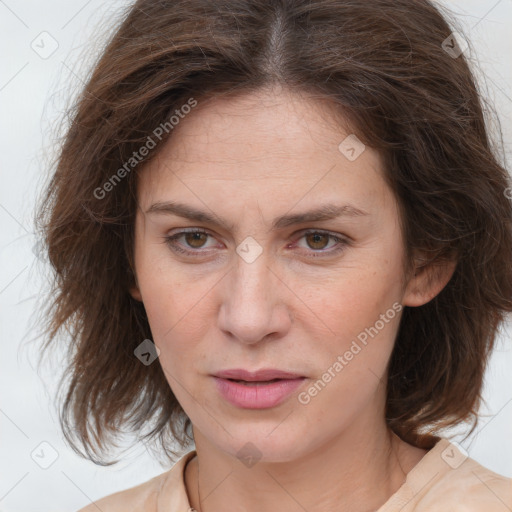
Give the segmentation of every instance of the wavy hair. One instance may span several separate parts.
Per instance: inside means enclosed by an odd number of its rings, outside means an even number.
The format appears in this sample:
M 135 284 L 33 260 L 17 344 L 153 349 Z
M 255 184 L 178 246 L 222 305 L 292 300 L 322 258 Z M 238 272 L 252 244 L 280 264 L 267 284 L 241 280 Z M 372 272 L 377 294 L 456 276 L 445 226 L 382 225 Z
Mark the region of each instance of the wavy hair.
M 45 311 L 45 352 L 63 333 L 68 352 L 68 362 L 59 390 L 64 391 L 59 417 L 66 439 L 76 452 L 106 466 L 104 454 L 124 427 L 144 441 L 158 439 L 165 454 L 172 460 L 174 442 L 183 448 L 192 441 L 190 421 L 173 394 L 159 364 L 143 365 L 134 355 L 135 348 L 152 335 L 143 304 L 132 298 L 128 290 L 134 283 L 133 246 L 138 174 L 173 132 L 162 128 L 158 142 L 154 132 L 193 99 L 199 103 L 213 97 L 248 93 L 272 85 L 312 94 L 331 103 L 334 117 L 338 112 L 361 141 L 377 150 L 382 157 L 386 179 L 399 204 L 408 266 L 416 249 L 429 255 L 428 265 L 456 258 L 458 263 L 450 281 L 436 297 L 422 307 L 405 307 L 388 370 L 386 424 L 404 440 L 418 447 L 431 447 L 435 431 L 467 420 L 476 425 L 485 368 L 504 315 L 512 310 L 512 209 L 508 175 L 490 135 L 484 112 L 485 103 L 466 55 L 453 37 L 448 14 L 425 0 L 140 0 L 128 8 L 101 54 L 69 116 L 69 127 L 36 214 L 36 224 L 42 233 L 51 266 L 52 284 Z M 159 144 L 142 156 L 149 136 Z

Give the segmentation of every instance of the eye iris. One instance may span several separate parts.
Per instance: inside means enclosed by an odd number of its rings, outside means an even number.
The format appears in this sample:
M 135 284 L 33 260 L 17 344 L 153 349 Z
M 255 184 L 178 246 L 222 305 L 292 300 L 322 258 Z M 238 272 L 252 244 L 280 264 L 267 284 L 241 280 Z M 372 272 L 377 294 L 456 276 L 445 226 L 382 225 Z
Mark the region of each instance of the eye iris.
M 187 233 L 185 236 L 186 241 L 191 247 L 196 248 L 200 248 L 205 243 L 207 236 L 205 233 L 198 232 L 194 232 L 192 233 Z M 196 243 L 199 242 L 199 244 Z
M 324 249 L 326 246 L 328 242 L 328 236 L 324 234 L 318 233 L 315 233 L 311 234 L 305 235 L 308 242 L 308 245 L 313 249 Z M 319 243 L 319 239 L 321 247 L 316 246 L 314 245 Z M 323 238 L 325 243 L 321 244 L 321 240 Z

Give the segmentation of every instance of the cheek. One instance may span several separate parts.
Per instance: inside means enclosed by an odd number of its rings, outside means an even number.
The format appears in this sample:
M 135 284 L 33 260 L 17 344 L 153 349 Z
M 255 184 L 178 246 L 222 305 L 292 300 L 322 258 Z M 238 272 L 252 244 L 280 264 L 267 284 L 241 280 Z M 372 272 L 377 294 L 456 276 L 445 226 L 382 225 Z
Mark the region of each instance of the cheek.
M 387 365 L 392 352 L 400 318 L 399 286 L 392 279 L 386 280 L 381 273 L 373 271 L 366 273 L 361 269 L 357 278 L 347 278 L 331 283 L 328 288 L 317 289 L 316 297 L 324 296 L 314 307 L 322 320 L 329 328 L 329 335 L 319 335 L 320 331 L 313 328 L 308 337 L 313 340 L 308 352 L 316 363 L 317 374 L 301 398 L 301 404 L 310 404 L 304 409 L 325 422 L 339 425 L 349 421 L 371 403 L 377 404 L 380 400 L 384 400 Z M 331 407 L 335 402 L 341 407 Z M 311 299 L 316 295 L 312 292 Z
M 171 375 L 183 382 L 187 381 L 192 369 L 198 366 L 206 355 L 201 348 L 201 340 L 207 338 L 207 330 L 211 328 L 215 313 L 211 299 L 213 291 L 212 286 L 219 280 L 203 279 L 194 279 L 189 275 L 159 259 L 141 258 L 138 276 L 140 288 L 154 343 L 160 351 L 159 360 L 168 377 L 173 388 Z
M 205 320 L 208 316 L 207 307 L 207 302 L 204 297 L 206 291 L 197 285 L 190 290 L 186 285 L 182 286 L 173 280 L 169 284 L 162 280 L 154 280 L 152 284 L 148 283 L 142 294 L 147 315 L 155 343 L 162 349 L 167 350 L 171 348 L 181 351 L 192 349 L 203 334 L 206 324 Z
M 186 317 L 186 311 L 190 309 L 185 291 L 187 289 L 186 282 L 176 273 L 169 272 L 164 263 L 157 258 L 152 257 L 151 253 L 141 251 L 138 261 L 137 270 L 138 283 L 145 309 L 151 329 L 154 341 L 159 347 L 172 337 L 174 330 L 180 327 L 180 318 Z
M 386 260 L 376 263 L 365 258 L 358 265 L 340 269 L 332 274 L 335 276 L 323 281 L 321 285 L 311 286 L 302 286 L 301 298 L 304 304 L 304 319 L 309 311 L 314 312 L 318 324 L 323 326 L 332 335 L 345 340 L 357 335 L 359 331 L 374 324 L 395 302 L 400 302 L 401 296 L 400 270 L 396 264 Z
M 371 258 L 369 250 L 367 255 L 339 270 L 327 281 L 323 281 L 320 286 L 308 287 L 303 300 L 308 307 L 304 309 L 303 326 L 308 331 L 308 338 L 314 341 L 314 347 L 308 348 L 315 352 L 319 378 L 330 369 L 336 376 L 329 385 L 332 391 L 349 392 L 359 396 L 373 392 L 383 376 L 394 345 L 401 313 L 401 270 L 399 258 L 394 258 L 388 252 L 385 258 L 382 251 L 374 252 Z M 342 361 L 338 361 L 338 356 L 342 356 Z M 311 315 L 308 311 L 313 311 L 315 315 Z

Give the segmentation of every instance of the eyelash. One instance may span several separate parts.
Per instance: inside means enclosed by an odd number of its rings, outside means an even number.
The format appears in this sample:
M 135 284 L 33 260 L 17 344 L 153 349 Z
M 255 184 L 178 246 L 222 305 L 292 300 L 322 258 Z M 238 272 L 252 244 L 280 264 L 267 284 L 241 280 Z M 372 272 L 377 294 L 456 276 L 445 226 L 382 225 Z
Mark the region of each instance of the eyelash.
M 185 255 L 194 257 L 198 257 L 207 252 L 200 249 L 194 250 L 190 250 L 184 249 L 176 244 L 177 239 L 186 234 L 202 233 L 207 235 L 213 237 L 210 233 L 203 229 L 195 228 L 190 230 L 177 232 L 175 234 L 164 237 L 164 241 L 172 250 Z M 338 247 L 336 249 L 312 251 L 314 252 L 307 257 L 313 257 L 313 258 L 330 256 L 338 253 L 344 250 L 347 245 L 349 245 L 349 240 L 326 231 L 312 230 L 304 232 L 298 240 L 312 234 L 317 234 L 326 236 L 338 243 Z

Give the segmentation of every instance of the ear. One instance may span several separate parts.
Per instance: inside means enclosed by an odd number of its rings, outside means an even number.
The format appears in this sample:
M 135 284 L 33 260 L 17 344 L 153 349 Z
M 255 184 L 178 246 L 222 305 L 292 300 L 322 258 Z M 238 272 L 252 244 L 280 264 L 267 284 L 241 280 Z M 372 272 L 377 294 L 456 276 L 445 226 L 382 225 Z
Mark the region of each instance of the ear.
M 440 293 L 450 280 L 454 272 L 458 261 L 454 258 L 449 260 L 435 261 L 425 264 L 425 260 L 420 258 L 413 274 L 410 278 L 405 288 L 403 300 L 402 302 L 404 306 L 416 307 L 421 306 L 427 303 Z
M 128 261 L 131 271 L 129 276 L 130 284 L 128 290 L 131 296 L 136 300 L 142 302 L 142 297 L 139 286 L 136 272 L 135 271 L 133 259 L 133 255 L 129 254 L 127 256 Z
M 133 273 L 133 280 L 134 284 L 129 288 L 129 292 L 132 297 L 133 298 L 138 301 L 142 302 L 142 297 L 138 283 L 135 273 Z
M 139 301 L 142 302 L 142 297 L 139 289 L 137 285 L 133 285 L 135 286 L 130 287 L 129 292 L 130 294 L 134 299 Z

